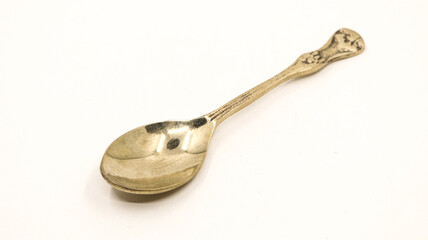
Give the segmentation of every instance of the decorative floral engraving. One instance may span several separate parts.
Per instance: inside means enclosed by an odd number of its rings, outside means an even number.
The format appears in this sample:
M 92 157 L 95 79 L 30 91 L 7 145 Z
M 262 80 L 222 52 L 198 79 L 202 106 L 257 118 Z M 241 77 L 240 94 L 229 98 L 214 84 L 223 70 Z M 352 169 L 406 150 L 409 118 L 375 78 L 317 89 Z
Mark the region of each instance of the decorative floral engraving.
M 318 64 L 329 63 L 335 60 L 341 59 L 349 55 L 358 54 L 358 52 L 362 51 L 364 47 L 364 44 L 360 36 L 356 33 L 350 30 L 346 29 L 340 29 L 333 35 L 327 44 L 320 49 L 303 55 L 301 62 L 305 64 Z

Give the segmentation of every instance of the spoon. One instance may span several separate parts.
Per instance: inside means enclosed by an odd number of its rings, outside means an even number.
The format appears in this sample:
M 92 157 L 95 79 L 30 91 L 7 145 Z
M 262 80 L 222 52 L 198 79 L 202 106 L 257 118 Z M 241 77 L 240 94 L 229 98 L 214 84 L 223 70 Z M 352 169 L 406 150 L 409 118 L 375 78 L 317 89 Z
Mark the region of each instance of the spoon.
M 256 100 L 280 84 L 290 79 L 305 76 L 317 72 L 332 62 L 357 55 L 363 51 L 365 46 L 364 41 L 357 32 L 344 28 L 335 32 L 326 44 L 318 50 L 303 54 L 289 67 L 270 79 L 244 93 L 217 109 L 203 116 L 187 121 L 168 121 L 155 123 L 139 127 L 126 133 L 118 138 L 109 146 L 104 155 L 100 167 L 101 173 L 105 180 L 115 188 L 122 191 L 137 194 L 155 194 L 173 190 L 192 180 L 199 170 L 205 158 L 212 134 L 218 125 L 230 116 Z

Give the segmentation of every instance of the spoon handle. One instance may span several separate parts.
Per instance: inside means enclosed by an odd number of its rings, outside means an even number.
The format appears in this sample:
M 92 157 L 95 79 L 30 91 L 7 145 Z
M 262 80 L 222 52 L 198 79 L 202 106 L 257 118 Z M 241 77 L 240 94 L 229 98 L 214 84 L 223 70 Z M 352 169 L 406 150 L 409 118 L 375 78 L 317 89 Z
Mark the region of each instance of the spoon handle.
M 365 46 L 364 42 L 361 36 L 353 30 L 342 28 L 334 33 L 327 43 L 318 50 L 306 53 L 302 55 L 290 66 L 270 79 L 258 85 L 228 102 L 219 108 L 205 115 L 207 117 L 217 125 L 222 122 L 230 116 L 247 106 L 277 86 L 286 81 L 293 78 L 305 76 L 317 72 L 329 64 L 335 61 L 358 55 L 364 50 Z

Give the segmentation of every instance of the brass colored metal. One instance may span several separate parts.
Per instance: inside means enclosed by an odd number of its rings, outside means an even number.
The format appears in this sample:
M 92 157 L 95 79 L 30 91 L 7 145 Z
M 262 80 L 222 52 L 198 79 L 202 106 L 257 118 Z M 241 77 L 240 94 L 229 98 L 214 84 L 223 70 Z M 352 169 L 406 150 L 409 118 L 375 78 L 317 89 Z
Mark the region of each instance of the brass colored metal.
M 127 192 L 138 194 L 155 194 L 165 192 L 176 188 L 190 181 L 197 173 L 204 161 L 210 140 L 216 127 L 227 118 L 256 100 L 280 84 L 290 79 L 305 76 L 317 72 L 334 61 L 358 55 L 364 50 L 365 44 L 360 35 L 352 30 L 343 28 L 337 31 L 324 46 L 318 50 L 301 55 L 292 65 L 277 75 L 244 93 L 214 111 L 203 116 L 189 121 L 166 121 L 143 126 L 130 131 L 116 139 L 108 148 L 103 157 L 100 169 L 105 180 L 115 188 Z

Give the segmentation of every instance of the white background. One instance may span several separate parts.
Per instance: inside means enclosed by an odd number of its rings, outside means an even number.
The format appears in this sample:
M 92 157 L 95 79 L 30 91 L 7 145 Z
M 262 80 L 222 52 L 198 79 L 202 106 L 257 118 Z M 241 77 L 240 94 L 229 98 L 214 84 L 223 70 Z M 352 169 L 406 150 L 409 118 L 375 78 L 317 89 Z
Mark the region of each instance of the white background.
M 308 1 L 168 1 L 0 0 L 0 183 L 0 235 L 2 239 L 327 239 L 401 239 L 428 240 L 428 32 L 427 1 Z M 213 110 L 234 97 L 283 70 L 301 54 L 319 48 L 340 27 L 352 28 L 362 35 L 366 43 L 366 51 L 359 56 L 335 63 L 315 75 L 284 84 L 226 121 L 216 130 L 204 165 L 195 179 L 184 187 L 172 193 L 149 197 L 129 195 L 115 191 L 103 180 L 99 172 L 99 164 L 104 151 L 114 139 L 130 129 L 156 121 L 193 118 Z

